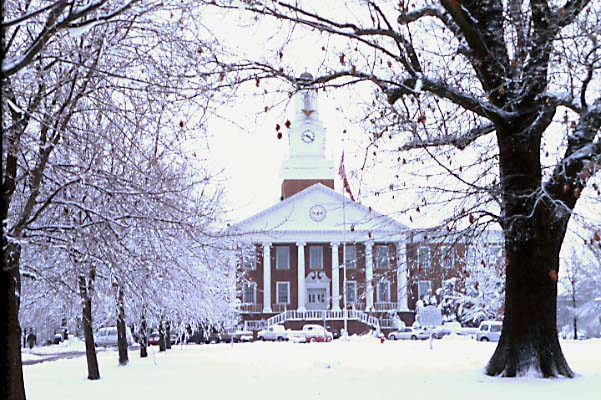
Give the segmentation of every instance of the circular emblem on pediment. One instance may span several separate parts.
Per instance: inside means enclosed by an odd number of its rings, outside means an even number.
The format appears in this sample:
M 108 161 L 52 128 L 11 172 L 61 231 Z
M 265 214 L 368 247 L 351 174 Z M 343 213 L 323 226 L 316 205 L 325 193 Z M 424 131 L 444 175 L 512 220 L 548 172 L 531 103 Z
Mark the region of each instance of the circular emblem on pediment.
M 324 220 L 326 216 L 326 210 L 324 206 L 320 205 L 315 205 L 310 208 L 309 212 L 310 218 L 314 221 L 319 222 Z

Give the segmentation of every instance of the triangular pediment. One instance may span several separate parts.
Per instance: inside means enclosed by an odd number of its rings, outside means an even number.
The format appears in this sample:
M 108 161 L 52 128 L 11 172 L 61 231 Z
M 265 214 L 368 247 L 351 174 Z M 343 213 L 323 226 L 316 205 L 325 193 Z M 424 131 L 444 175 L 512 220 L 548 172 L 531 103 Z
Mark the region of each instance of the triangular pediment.
M 284 240 L 293 233 L 327 232 L 343 236 L 347 235 L 350 239 L 360 240 L 377 239 L 378 236 L 404 234 L 408 227 L 361 204 L 352 201 L 341 194 L 321 184 L 315 184 L 269 208 L 250 217 L 236 224 L 232 228 L 239 234 L 262 234 L 261 236 Z

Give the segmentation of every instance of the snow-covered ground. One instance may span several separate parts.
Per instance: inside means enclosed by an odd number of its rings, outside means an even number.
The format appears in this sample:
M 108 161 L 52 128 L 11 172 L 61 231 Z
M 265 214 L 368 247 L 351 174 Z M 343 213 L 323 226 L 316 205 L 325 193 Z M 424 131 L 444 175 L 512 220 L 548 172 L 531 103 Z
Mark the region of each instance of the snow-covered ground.
M 168 352 L 159 354 L 154 346 L 148 358 L 140 359 L 137 352 L 130 352 L 130 365 L 119 368 L 115 349 L 98 353 L 101 380 L 88 382 L 85 356 L 24 366 L 24 375 L 28 400 L 77 399 L 95 400 L 144 399 L 257 399 L 265 400 L 312 399 L 418 399 L 539 400 L 568 399 L 601 400 L 601 339 L 561 342 L 565 355 L 578 376 L 574 379 L 494 378 L 483 375 L 482 369 L 495 347 L 495 343 L 481 343 L 462 338 L 434 341 L 432 351 L 427 341 L 387 341 L 382 344 L 373 337 L 363 337 L 344 342 L 302 344 L 290 343 L 257 343 L 178 346 Z

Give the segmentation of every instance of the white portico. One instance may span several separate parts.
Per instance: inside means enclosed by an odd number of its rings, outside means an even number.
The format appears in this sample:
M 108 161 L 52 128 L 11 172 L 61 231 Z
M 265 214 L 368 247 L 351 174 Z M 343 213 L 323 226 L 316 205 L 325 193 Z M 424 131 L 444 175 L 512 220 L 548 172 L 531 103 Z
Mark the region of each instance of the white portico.
M 331 320 L 350 317 L 377 328 L 377 321 L 366 313 L 407 310 L 406 280 L 407 276 L 404 249 L 408 227 L 361 204 L 354 202 L 334 190 L 334 169 L 332 161 L 325 157 L 326 128 L 320 122 L 315 89 L 302 86 L 294 101 L 296 105 L 289 134 L 290 157 L 282 165 L 282 200 L 271 207 L 232 226 L 243 252 L 241 298 L 243 319 L 282 323 L 292 320 L 321 318 Z M 309 74 L 303 74 L 303 80 L 313 80 Z

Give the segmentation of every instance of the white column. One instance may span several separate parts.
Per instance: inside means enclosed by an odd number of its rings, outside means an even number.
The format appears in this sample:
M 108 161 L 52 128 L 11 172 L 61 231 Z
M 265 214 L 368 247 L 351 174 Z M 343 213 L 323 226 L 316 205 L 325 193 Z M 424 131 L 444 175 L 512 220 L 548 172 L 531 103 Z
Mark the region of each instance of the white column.
M 339 268 L 340 266 L 338 252 L 338 243 L 331 243 L 332 259 L 332 266 L 331 264 L 332 272 L 332 278 L 331 282 L 332 286 L 332 311 L 339 311 L 340 309 L 339 281 L 340 272 Z
M 270 251 L 271 243 L 263 243 L 263 313 L 272 313 L 271 304 L 271 264 Z
M 373 261 L 372 250 L 373 242 L 369 241 L 365 243 L 366 249 L 365 253 L 366 261 L 365 277 L 366 285 L 366 294 L 365 292 L 366 300 L 366 311 L 371 311 L 373 307 L 373 288 L 372 284 L 373 274 Z
M 306 311 L 305 302 L 305 243 L 301 242 L 296 243 L 297 247 L 297 274 L 298 304 L 297 311 Z
M 397 293 L 398 311 L 408 311 L 407 294 L 408 283 L 407 274 L 407 265 L 405 241 L 403 240 L 396 243 L 397 272 Z

